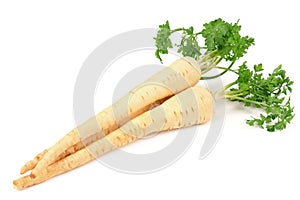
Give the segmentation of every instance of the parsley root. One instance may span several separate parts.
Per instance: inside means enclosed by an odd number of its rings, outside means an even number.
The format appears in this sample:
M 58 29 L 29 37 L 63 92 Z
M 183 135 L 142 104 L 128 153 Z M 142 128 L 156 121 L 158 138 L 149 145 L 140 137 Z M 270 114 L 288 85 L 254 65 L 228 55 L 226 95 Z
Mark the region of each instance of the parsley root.
M 99 134 L 94 134 L 84 139 L 68 148 L 57 157 L 54 162 L 60 160 L 69 155 L 83 148 L 88 145 L 101 138 L 101 135 Z M 46 153 L 49 150 L 44 150 L 44 151 L 35 156 L 35 158 L 34 159 L 29 161 L 21 168 L 20 173 L 21 174 L 23 174 L 30 170 L 32 170 L 43 157 Z
M 40 174 L 33 178 L 29 175 L 16 180 L 13 183 L 16 189 L 20 190 L 30 186 L 44 181 L 50 178 L 66 172 L 78 167 L 108 152 L 121 147 L 138 139 L 155 132 L 159 132 L 181 128 L 198 124 L 202 124 L 210 120 L 213 114 L 213 99 L 210 92 L 204 88 L 198 86 L 196 87 L 189 88 L 182 92 L 170 98 L 160 105 L 136 117 L 108 135 L 71 155 L 45 168 L 46 173 Z
M 74 129 L 65 136 L 54 145 L 50 147 L 38 162 L 36 158 L 28 163 L 32 165 L 25 165 L 20 172 L 24 172 L 32 169 L 31 175 L 34 177 L 38 174 L 45 172 L 45 168 L 59 159 L 59 155 L 72 146 L 75 145 L 93 134 L 98 133 L 99 137 L 95 137 L 98 139 L 108 134 L 121 126 L 132 118 L 148 110 L 152 105 L 157 103 L 180 92 L 185 89 L 194 85 L 198 82 L 201 77 L 201 67 L 198 63 L 192 64 L 193 60 L 181 59 L 177 60 L 168 67 L 161 70 L 139 86 L 134 89 L 122 98 L 96 115 L 96 120 L 93 118 L 80 126 Z M 83 144 L 82 147 L 88 144 Z

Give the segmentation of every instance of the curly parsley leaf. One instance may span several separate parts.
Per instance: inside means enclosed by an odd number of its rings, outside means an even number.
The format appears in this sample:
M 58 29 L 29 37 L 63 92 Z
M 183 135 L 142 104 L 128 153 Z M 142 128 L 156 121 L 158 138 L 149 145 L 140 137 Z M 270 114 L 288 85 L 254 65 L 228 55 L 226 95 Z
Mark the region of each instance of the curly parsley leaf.
M 201 33 L 205 40 L 205 44 L 209 52 L 216 51 L 219 56 L 223 58 L 227 61 L 234 61 L 242 57 L 247 51 L 250 46 L 254 44 L 254 39 L 248 36 L 241 37 L 240 33 L 241 27 L 238 23 L 239 21 L 233 24 L 226 22 L 219 18 L 219 19 L 212 21 L 209 23 L 203 24 L 204 28 Z
M 182 39 L 179 45 L 177 45 L 178 47 L 178 53 L 181 53 L 183 56 L 188 57 L 186 56 L 190 57 L 195 58 L 193 59 L 198 60 L 201 54 L 200 51 L 200 47 L 197 41 L 197 35 L 194 34 L 194 30 L 193 27 L 189 27 L 191 28 L 186 29 L 183 33 Z
M 224 71 L 217 75 L 205 77 L 204 75 L 201 79 L 212 79 L 221 76 L 231 69 L 234 64 L 239 58 L 243 57 L 249 47 L 254 44 L 254 39 L 248 36 L 241 36 L 240 33 L 241 27 L 237 22 L 233 24 L 226 22 L 220 18 L 203 25 L 204 27 L 201 32 L 195 32 L 193 27 L 186 28 L 182 27 L 182 28 L 171 29 L 168 21 L 164 24 L 160 25 L 155 39 L 154 37 L 156 48 L 155 56 L 162 62 L 161 54 L 169 54 L 169 49 L 173 47 L 173 43 L 170 37 L 174 32 L 180 32 L 182 35 L 181 41 L 177 44 L 179 53 L 186 57 L 191 57 L 200 62 L 202 61 L 208 64 L 203 73 L 205 73 L 223 60 L 231 62 L 228 67 L 222 67 Z M 198 38 L 201 34 L 205 41 L 205 45 L 199 45 Z M 205 51 L 201 55 L 201 50 Z
M 228 100 L 233 101 L 238 101 L 243 102 L 245 106 L 249 106 L 253 105 L 257 107 L 262 109 L 263 113 L 258 116 L 260 117 L 251 117 L 253 118 L 248 120 L 245 122 L 251 126 L 257 126 L 262 128 L 266 128 L 268 131 L 272 132 L 276 130 L 283 130 L 289 122 L 290 123 L 294 116 L 294 109 L 291 105 L 289 96 L 292 91 L 293 80 L 292 82 L 289 77 L 286 76 L 286 71 L 282 69 L 282 66 L 280 65 L 270 74 L 265 78 L 263 76 L 263 68 L 262 64 L 256 65 L 254 67 L 251 71 L 246 64 L 247 63 L 243 63 L 237 71 L 238 77 L 236 81 L 231 84 L 232 88 L 225 95 Z
M 169 23 L 167 20 L 166 23 L 161 25 L 159 25 L 159 29 L 157 33 L 157 35 L 154 39 L 155 41 L 155 45 L 157 49 L 156 50 L 155 55 L 162 63 L 162 59 L 160 54 L 168 54 L 168 49 L 173 47 L 172 40 L 171 42 L 170 36 L 172 32 L 171 32 Z

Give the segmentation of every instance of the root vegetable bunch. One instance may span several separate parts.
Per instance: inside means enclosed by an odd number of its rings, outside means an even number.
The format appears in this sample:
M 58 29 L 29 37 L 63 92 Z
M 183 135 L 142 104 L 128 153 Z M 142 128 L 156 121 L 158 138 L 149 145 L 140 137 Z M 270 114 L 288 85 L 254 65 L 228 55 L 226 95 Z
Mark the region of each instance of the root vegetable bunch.
M 246 62 L 235 68 L 236 61 L 243 57 L 249 47 L 254 44 L 254 39 L 248 36 L 240 36 L 241 27 L 237 22 L 233 24 L 218 19 L 205 24 L 203 30 L 195 33 L 194 27 L 171 29 L 168 21 L 160 26 L 155 41 L 157 49 L 155 55 L 162 62 L 161 54 L 167 54 L 169 49 L 176 45 L 178 46 L 178 52 L 182 54 L 183 58 L 177 60 L 169 66 L 160 71 L 132 90 L 126 95 L 81 125 L 72 130 L 52 146 L 37 155 L 22 167 L 20 173 L 24 174 L 31 171 L 31 173 L 13 181 L 15 188 L 20 190 L 42 182 L 78 167 L 102 155 L 153 133 L 167 131 L 205 123 L 213 117 L 214 104 L 220 97 L 230 101 L 242 102 L 247 107 L 256 107 L 261 109 L 261 114 L 245 121 L 249 125 L 267 129 L 268 131 L 283 130 L 294 117 L 293 108 L 290 103 L 290 95 L 292 91 L 292 82 L 280 65 L 271 73 L 264 77 L 262 64 L 256 65 L 252 68 L 248 67 Z M 237 77 L 234 81 L 218 91 L 209 91 L 203 87 L 195 85 L 201 80 L 218 78 L 227 72 L 235 73 Z M 170 36 L 175 32 L 182 32 L 182 41 L 178 44 L 174 44 Z M 214 68 L 224 70 L 219 74 L 212 76 L 201 76 Z M 206 43 L 202 46 L 197 42 L 201 35 Z M 226 67 L 219 65 L 226 62 Z

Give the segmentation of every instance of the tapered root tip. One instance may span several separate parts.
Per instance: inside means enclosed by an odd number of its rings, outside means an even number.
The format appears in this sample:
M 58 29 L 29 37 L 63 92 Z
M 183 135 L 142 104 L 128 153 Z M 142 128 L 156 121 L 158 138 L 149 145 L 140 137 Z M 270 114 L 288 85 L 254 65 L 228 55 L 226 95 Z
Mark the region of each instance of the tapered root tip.
M 27 161 L 29 162 L 25 163 L 26 164 L 22 166 L 20 172 L 21 175 L 32 169 L 34 166 L 30 166 L 32 165 L 32 161 Z
M 28 171 L 26 166 L 23 166 L 20 171 L 20 175 L 22 175 Z
M 24 188 L 23 184 L 22 183 L 21 179 L 18 179 L 13 181 L 13 185 L 16 190 L 23 190 Z
M 36 160 L 33 160 L 29 161 L 23 165 L 20 171 L 20 173 L 21 175 L 29 171 L 30 170 L 34 169 L 38 161 L 39 158 L 40 160 L 40 157 L 36 156 Z
M 22 190 L 36 184 L 40 182 L 40 180 L 38 179 L 33 179 L 29 176 L 31 175 L 27 175 L 27 176 L 22 177 L 13 181 L 13 185 L 16 190 Z

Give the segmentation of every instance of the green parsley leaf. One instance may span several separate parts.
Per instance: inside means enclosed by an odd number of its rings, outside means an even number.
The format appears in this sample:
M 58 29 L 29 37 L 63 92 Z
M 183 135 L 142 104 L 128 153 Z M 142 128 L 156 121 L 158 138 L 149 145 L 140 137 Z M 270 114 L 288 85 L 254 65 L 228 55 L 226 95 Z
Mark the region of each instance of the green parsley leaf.
M 234 61 L 242 57 L 247 51 L 250 46 L 254 44 L 254 39 L 248 36 L 241 37 L 240 33 L 241 27 L 237 22 L 233 24 L 226 22 L 219 18 L 219 19 L 213 21 L 209 23 L 204 24 L 204 28 L 201 33 L 205 40 L 205 44 L 208 50 L 212 52 L 213 51 L 217 51 L 217 54 L 223 58 L 228 61 Z
M 243 63 L 237 71 L 238 77 L 236 81 L 232 84 L 232 88 L 226 94 L 226 98 L 231 101 L 238 101 L 243 102 L 245 106 L 253 105 L 259 108 L 261 108 L 264 113 L 257 117 L 252 117 L 252 119 L 247 120 L 246 123 L 251 126 L 257 126 L 266 129 L 271 132 L 278 130 L 283 130 L 289 122 L 290 123 L 294 116 L 293 108 L 290 104 L 290 99 L 289 95 L 292 91 L 293 80 L 292 82 L 289 77 L 286 76 L 286 71 L 282 69 L 281 65 L 274 69 L 274 71 L 265 78 L 262 76 L 263 68 L 262 64 L 255 65 L 251 71 L 246 64 L 247 63 Z
M 168 49 L 173 47 L 173 45 L 170 38 L 169 38 L 171 34 L 170 26 L 168 21 L 165 22 L 167 23 L 160 25 L 159 24 L 159 29 L 157 33 L 157 35 L 154 39 L 155 41 L 155 45 L 157 49 L 156 50 L 155 55 L 162 63 L 162 59 L 160 54 L 168 54 Z
M 180 47 L 178 49 L 178 53 L 181 53 L 182 55 L 186 57 L 186 56 L 194 58 L 196 60 L 198 60 L 201 54 L 200 51 L 200 47 L 197 41 L 197 36 L 193 34 L 195 33 L 192 31 L 194 31 L 193 27 L 189 27 L 191 28 L 185 30 L 183 33 L 182 39 L 180 44 L 176 46 Z

